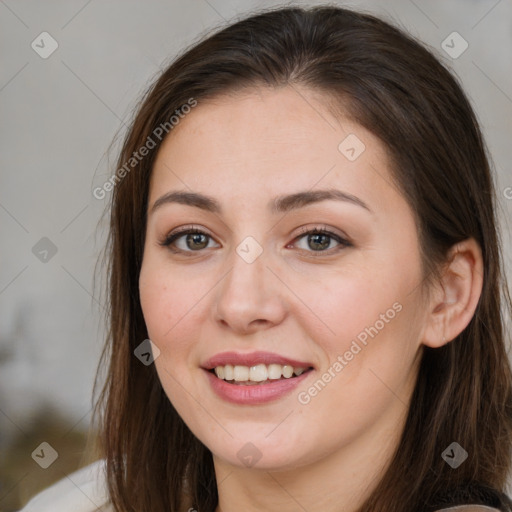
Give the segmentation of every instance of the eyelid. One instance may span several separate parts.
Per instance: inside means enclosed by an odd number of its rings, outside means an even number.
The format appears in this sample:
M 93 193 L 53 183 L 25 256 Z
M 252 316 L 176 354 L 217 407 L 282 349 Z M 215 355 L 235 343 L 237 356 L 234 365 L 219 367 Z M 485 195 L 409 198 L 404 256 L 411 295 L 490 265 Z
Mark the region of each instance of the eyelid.
M 332 228 L 324 224 L 319 224 L 313 227 L 309 226 L 301 226 L 299 229 L 300 231 L 296 238 L 307 234 L 322 233 L 327 234 L 334 237 L 334 238 L 338 238 L 346 242 L 349 242 L 349 237 L 342 233 L 337 232 Z

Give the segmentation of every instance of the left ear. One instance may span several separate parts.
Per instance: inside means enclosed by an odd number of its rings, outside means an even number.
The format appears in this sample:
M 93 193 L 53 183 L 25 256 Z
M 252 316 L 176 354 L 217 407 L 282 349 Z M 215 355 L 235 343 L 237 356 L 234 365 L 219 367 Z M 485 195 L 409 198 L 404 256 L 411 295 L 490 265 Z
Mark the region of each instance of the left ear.
M 433 348 L 437 348 L 446 344 L 460 334 L 470 322 L 474 314 L 481 295 L 483 284 L 483 260 L 480 246 L 472 237 L 453 246 L 450 250 L 444 270 L 438 287 L 432 291 L 430 301 L 428 305 L 428 313 L 422 339 L 423 344 Z

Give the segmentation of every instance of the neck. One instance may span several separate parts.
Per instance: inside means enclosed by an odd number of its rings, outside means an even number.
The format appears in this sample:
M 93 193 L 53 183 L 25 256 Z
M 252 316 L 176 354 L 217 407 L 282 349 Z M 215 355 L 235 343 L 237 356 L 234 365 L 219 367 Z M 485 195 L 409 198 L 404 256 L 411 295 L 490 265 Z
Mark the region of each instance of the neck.
M 356 512 L 375 488 L 386 470 L 397 447 L 407 414 L 407 407 L 399 400 L 395 400 L 394 406 L 382 420 L 358 435 L 357 439 L 312 463 L 286 471 L 277 471 L 252 468 L 241 468 L 230 464 L 214 455 L 214 462 L 219 498 L 219 504 L 215 512 L 238 512 L 242 510 L 249 512 L 265 510 L 271 512 L 295 512 L 300 509 L 310 512 L 333 512 L 341 510 L 345 512 Z

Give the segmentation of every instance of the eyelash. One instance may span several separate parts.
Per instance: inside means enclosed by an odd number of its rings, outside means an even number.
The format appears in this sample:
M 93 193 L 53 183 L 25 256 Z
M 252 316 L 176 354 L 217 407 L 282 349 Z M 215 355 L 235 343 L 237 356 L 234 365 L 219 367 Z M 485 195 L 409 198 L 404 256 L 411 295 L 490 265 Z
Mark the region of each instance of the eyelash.
M 321 228 L 315 227 L 311 229 L 306 228 L 302 228 L 300 234 L 292 241 L 294 243 L 307 235 L 321 234 L 326 235 L 335 240 L 339 245 L 336 247 L 331 249 L 320 251 L 312 251 L 302 250 L 314 257 L 329 255 L 342 249 L 353 246 L 350 242 L 337 234 L 329 230 L 325 226 L 319 227 Z M 202 234 L 211 239 L 214 238 L 204 231 L 194 227 L 185 227 L 175 232 L 169 234 L 158 244 L 167 248 L 174 253 L 184 253 L 188 256 L 193 254 L 201 252 L 201 250 L 195 251 L 188 250 L 186 251 L 172 247 L 173 243 L 184 235 L 193 234 Z

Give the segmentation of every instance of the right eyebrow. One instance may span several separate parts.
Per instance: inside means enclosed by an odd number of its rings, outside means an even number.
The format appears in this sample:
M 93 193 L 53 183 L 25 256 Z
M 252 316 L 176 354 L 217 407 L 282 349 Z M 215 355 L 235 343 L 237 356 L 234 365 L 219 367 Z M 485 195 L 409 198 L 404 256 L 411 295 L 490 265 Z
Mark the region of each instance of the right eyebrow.
M 152 213 L 163 205 L 170 203 L 177 203 L 195 207 L 214 213 L 221 214 L 222 209 L 218 201 L 213 198 L 199 193 L 178 191 L 173 191 L 165 194 L 156 200 L 151 209 L 151 213 Z

